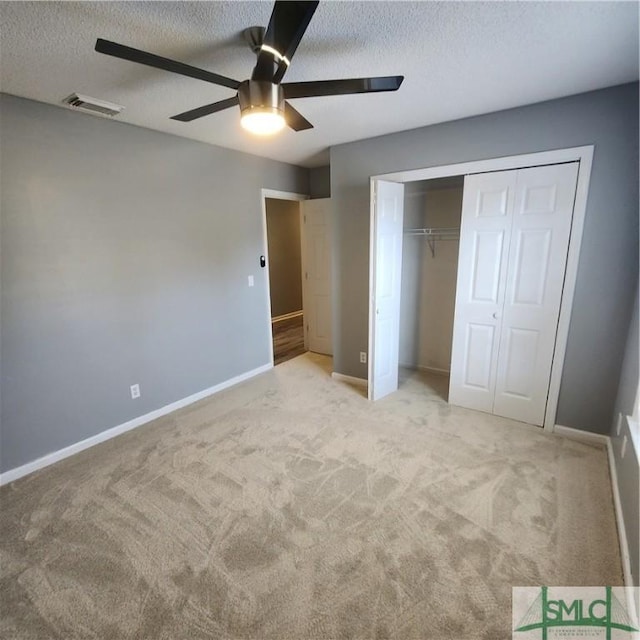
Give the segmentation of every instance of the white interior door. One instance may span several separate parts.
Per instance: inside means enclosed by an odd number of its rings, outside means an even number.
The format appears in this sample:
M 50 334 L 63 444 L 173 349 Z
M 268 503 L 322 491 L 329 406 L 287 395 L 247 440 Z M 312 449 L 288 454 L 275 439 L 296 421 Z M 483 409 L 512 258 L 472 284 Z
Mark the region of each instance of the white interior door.
M 373 221 L 371 250 L 373 259 L 372 270 L 370 320 L 371 331 L 369 353 L 370 360 L 369 381 L 369 399 L 377 400 L 397 390 L 398 384 L 398 361 L 402 256 L 404 184 L 377 180 L 375 184 Z
M 518 170 L 507 279 L 502 322 L 494 406 L 493 412 L 498 415 L 542 426 L 544 419 L 561 301 L 577 179 L 578 163 L 569 163 Z
M 512 210 L 515 197 L 516 170 L 466 176 L 464 186 L 452 351 L 449 398 L 450 403 L 489 412 L 493 410 L 499 339 L 506 278 L 507 257 L 509 249 Z
M 468 176 L 465 180 L 449 397 L 451 403 L 539 425 L 543 425 L 558 321 L 576 186 L 578 163 L 572 163 Z
M 307 200 L 301 203 L 303 216 L 304 234 L 304 253 L 305 327 L 309 350 L 319 353 L 332 355 L 331 257 L 331 216 L 332 212 L 330 198 Z

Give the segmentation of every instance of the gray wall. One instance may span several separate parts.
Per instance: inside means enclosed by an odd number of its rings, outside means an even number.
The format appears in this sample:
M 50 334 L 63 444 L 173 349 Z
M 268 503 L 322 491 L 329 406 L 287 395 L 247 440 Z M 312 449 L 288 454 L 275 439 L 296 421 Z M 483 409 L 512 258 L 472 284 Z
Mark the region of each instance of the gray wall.
M 330 170 L 330 165 L 319 167 L 310 169 L 309 174 L 310 185 L 309 186 L 311 198 L 329 198 L 331 195 Z
M 372 175 L 546 150 L 595 144 L 595 151 L 580 262 L 557 415 L 559 424 L 601 433 L 608 433 L 638 271 L 638 83 L 633 83 L 604 90 L 333 147 L 331 151 L 331 187 L 335 220 L 334 233 L 334 371 L 366 379 L 367 367 L 359 363 L 358 352 L 367 350 L 368 341 L 369 179 Z
M 2 441 L 1 470 L 10 469 L 268 363 L 270 338 L 265 270 L 259 269 L 259 255 L 264 253 L 260 188 L 308 193 L 308 170 L 15 97 L 1 96 L 2 335 Z M 130 400 L 129 385 L 140 383 L 142 398 Z M 255 287 L 249 289 L 247 275 L 255 275 Z
M 276 317 L 289 313 L 302 310 L 303 306 L 302 297 L 302 279 L 300 225 L 300 204 L 295 201 L 280 200 L 268 198 L 266 202 L 266 209 L 268 244 L 270 290 L 271 300 L 271 316 Z
M 626 417 L 632 415 L 639 382 L 639 330 L 638 293 L 636 288 L 635 304 L 627 338 L 625 355 L 622 367 L 611 432 L 619 488 L 630 555 L 632 575 L 635 586 L 640 586 L 640 518 L 639 514 L 640 502 L 640 479 L 638 455 L 633 446 Z M 627 444 L 624 459 L 621 455 L 623 440 L 626 436 Z M 620 413 L 622 422 L 622 426 L 619 436 L 616 432 Z

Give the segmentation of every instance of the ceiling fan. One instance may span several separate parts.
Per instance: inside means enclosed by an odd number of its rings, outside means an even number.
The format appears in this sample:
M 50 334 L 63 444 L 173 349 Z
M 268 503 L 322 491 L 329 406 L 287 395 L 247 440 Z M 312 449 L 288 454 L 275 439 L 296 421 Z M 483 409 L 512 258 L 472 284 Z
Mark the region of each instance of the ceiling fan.
M 398 90 L 403 80 L 404 76 L 394 76 L 283 83 L 282 79 L 319 3 L 315 1 L 276 0 L 267 28 L 251 27 L 243 32 L 246 40 L 258 56 L 251 78 L 242 82 L 186 64 L 103 39 L 97 39 L 95 48 L 98 52 L 230 88 L 237 92 L 235 96 L 170 117 L 175 120 L 188 122 L 236 106 L 240 106 L 242 127 L 254 133 L 263 134 L 275 133 L 286 125 L 297 132 L 314 127 L 286 100 L 298 98 L 391 91 Z

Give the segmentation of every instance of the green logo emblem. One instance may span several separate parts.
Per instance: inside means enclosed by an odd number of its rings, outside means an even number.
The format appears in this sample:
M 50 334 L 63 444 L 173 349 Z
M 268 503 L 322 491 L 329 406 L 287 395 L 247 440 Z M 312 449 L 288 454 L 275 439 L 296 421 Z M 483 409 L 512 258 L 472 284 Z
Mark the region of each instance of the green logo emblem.
M 633 589 L 614 588 L 621 595 L 621 600 L 611 587 L 556 587 L 551 595 L 548 587 L 534 588 L 514 587 L 514 638 L 538 638 L 545 640 L 552 638 L 605 638 L 609 640 L 613 638 L 638 638 L 635 634 L 638 630 L 637 623 L 629 612 L 629 608 L 633 608 Z M 515 624 L 518 605 L 522 611 L 523 603 L 531 603 L 526 611 Z M 536 632 L 534 636 L 525 632 Z M 535 598 L 531 601 L 532 590 Z M 554 633 L 550 636 L 549 631 L 553 629 Z M 630 607 L 623 602 L 632 603 Z

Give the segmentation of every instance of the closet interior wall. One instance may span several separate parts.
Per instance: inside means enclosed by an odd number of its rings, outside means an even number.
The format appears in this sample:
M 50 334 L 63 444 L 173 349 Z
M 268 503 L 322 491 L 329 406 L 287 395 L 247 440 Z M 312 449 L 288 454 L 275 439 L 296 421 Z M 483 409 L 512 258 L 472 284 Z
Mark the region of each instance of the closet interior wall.
M 435 240 L 429 243 L 426 236 L 412 234 L 410 229 L 441 228 L 460 228 L 464 180 L 463 176 L 406 183 L 404 204 L 402 278 L 400 320 L 399 363 L 403 367 L 448 373 L 450 369 L 459 244 L 458 240 Z

